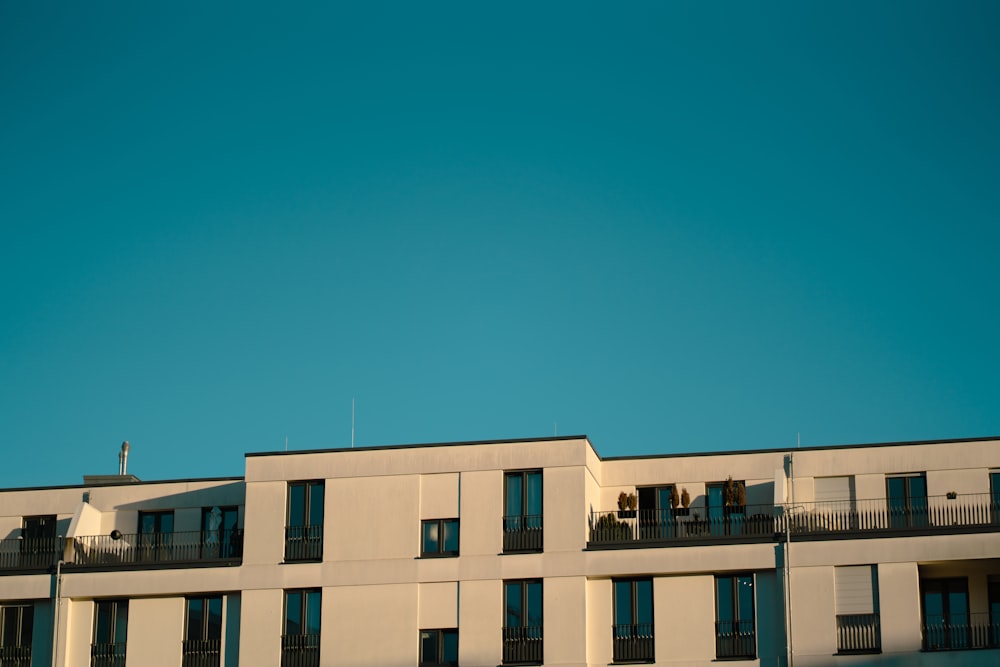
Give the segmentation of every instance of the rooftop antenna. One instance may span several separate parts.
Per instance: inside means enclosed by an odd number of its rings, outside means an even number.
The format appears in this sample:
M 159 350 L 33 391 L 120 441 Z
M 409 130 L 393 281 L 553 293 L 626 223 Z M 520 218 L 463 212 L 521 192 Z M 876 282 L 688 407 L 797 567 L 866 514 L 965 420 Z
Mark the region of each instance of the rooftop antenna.
M 797 432 L 797 447 L 800 448 L 801 448 L 801 436 L 800 432 Z
M 352 397 L 352 410 L 351 433 L 351 448 L 354 448 L 355 432 L 355 399 L 356 398 Z
M 127 465 L 127 459 L 130 448 L 130 445 L 128 441 L 123 441 L 119 455 L 119 475 L 123 476 L 126 475 Z
M 555 421 L 553 422 L 554 428 L 554 434 L 553 432 L 554 437 L 557 436 L 557 421 Z
M 285 441 L 285 450 L 287 453 L 288 449 L 288 438 L 286 434 Z

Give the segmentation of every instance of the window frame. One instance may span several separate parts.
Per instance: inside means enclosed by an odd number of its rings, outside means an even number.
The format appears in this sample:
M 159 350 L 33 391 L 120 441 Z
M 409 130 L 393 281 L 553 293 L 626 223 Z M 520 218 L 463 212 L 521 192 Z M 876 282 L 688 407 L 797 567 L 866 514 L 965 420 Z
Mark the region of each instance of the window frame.
M 438 628 L 436 629 L 420 629 L 418 632 L 418 667 L 458 667 L 459 663 L 459 632 L 458 628 Z M 433 634 L 435 641 L 437 656 L 434 661 L 430 661 L 425 658 L 424 651 L 424 633 Z M 446 660 L 445 651 L 446 642 L 445 637 L 454 635 L 455 656 L 455 660 Z
M 126 597 L 94 600 L 94 619 L 92 632 L 91 653 L 91 659 L 90 663 L 92 667 L 108 667 L 120 665 L 124 665 L 127 648 L 129 601 Z M 112 621 L 108 630 L 108 642 L 98 642 L 101 631 L 101 609 L 109 609 L 107 616 Z M 100 645 L 107 647 L 103 653 L 97 649 Z M 119 630 L 123 631 L 124 637 L 118 637 Z
M 949 650 L 960 650 L 974 647 L 970 631 L 971 616 L 968 577 L 948 577 L 920 579 L 920 614 L 924 630 L 923 649 L 928 651 Z M 942 640 L 940 644 L 934 642 L 927 631 L 932 625 L 928 622 L 927 609 L 927 598 L 930 593 L 940 594 L 942 607 L 940 624 L 943 630 Z M 964 610 L 951 610 L 951 597 L 954 593 L 964 595 Z M 964 617 L 964 622 L 956 625 L 966 628 L 963 635 L 953 635 L 952 626 L 954 617 Z
M 913 472 L 909 473 L 895 473 L 885 475 L 886 493 L 886 508 L 890 528 L 918 528 L 925 527 L 929 524 L 928 511 L 929 505 L 926 472 Z M 903 495 L 899 498 L 894 498 L 892 491 L 893 482 L 897 480 L 903 481 Z M 913 494 L 911 480 L 920 479 L 923 487 L 921 496 Z M 894 500 L 901 505 L 898 509 L 894 507 Z
M 459 556 L 460 548 L 460 518 L 428 519 L 421 521 L 421 558 L 431 558 L 454 557 Z M 453 525 L 456 532 L 456 545 L 455 549 L 445 549 L 445 541 L 444 537 L 446 530 L 445 525 Z M 435 524 L 437 525 L 438 534 L 436 550 L 428 550 L 426 528 Z
M 613 662 L 617 664 L 651 662 L 655 661 L 655 595 L 652 577 L 612 578 L 612 626 Z M 649 586 L 648 596 L 649 606 L 648 613 L 649 621 L 640 621 L 640 616 L 639 583 Z M 628 619 L 624 619 L 619 616 L 619 591 L 621 585 L 627 585 L 629 594 L 628 609 Z M 644 643 L 642 635 L 637 632 L 639 626 L 649 625 L 649 641 Z M 623 650 L 626 644 L 638 644 L 636 652 L 642 655 L 635 655 Z M 619 628 L 627 626 L 637 631 L 630 630 L 629 634 L 623 634 Z M 628 622 L 622 623 L 622 619 Z
M 544 545 L 544 472 L 542 468 L 504 471 L 503 506 L 503 516 L 504 538 L 503 553 L 535 553 L 543 551 Z M 511 479 L 520 479 L 520 497 L 516 500 L 521 510 L 517 513 L 508 513 L 512 502 Z M 538 514 L 528 514 L 533 487 L 529 481 L 537 478 Z
M 737 659 L 747 659 L 756 660 L 758 653 L 756 627 L 756 583 L 754 573 L 750 572 L 742 572 L 715 576 L 714 587 L 715 591 L 716 651 L 716 659 L 720 660 Z M 732 655 L 720 655 L 720 641 L 719 626 L 724 623 L 732 624 L 739 631 L 740 625 L 749 622 L 752 636 L 752 651 L 734 651 Z M 721 600 L 719 585 L 722 580 L 729 580 L 731 588 L 731 600 L 733 619 L 721 619 L 720 599 Z M 742 580 L 749 580 L 750 612 L 751 617 L 748 621 L 742 617 L 741 604 L 741 592 L 743 588 Z
M 308 480 L 294 480 L 286 482 L 285 535 L 284 562 L 312 562 L 321 561 L 323 556 L 323 538 L 325 518 L 325 503 L 326 499 L 324 479 L 312 479 Z M 293 516 L 293 489 L 302 488 L 302 500 L 301 517 Z M 289 547 L 294 544 L 298 546 L 300 553 L 295 553 L 296 549 Z M 318 499 L 314 498 L 315 489 L 320 490 Z M 302 521 L 294 524 L 293 521 Z M 318 506 L 314 503 L 318 500 Z
M 539 665 L 543 663 L 544 653 L 544 580 L 539 578 L 503 580 L 504 611 L 502 631 L 504 646 L 503 665 Z M 519 623 L 512 625 L 508 622 L 511 616 L 510 593 L 512 588 L 516 589 L 517 601 L 520 610 Z M 537 614 L 531 613 L 535 606 L 531 604 L 531 589 L 537 585 Z M 537 625 L 529 623 L 533 617 L 538 619 Z M 508 652 L 515 655 L 508 656 Z
M 32 638 L 34 627 L 34 604 L 29 602 L 6 602 L 0 605 L 0 649 L 10 647 L 32 649 Z M 14 623 L 14 640 L 10 642 L 7 632 L 8 616 L 16 613 L 16 619 Z M 24 622 L 27 617 L 27 623 Z

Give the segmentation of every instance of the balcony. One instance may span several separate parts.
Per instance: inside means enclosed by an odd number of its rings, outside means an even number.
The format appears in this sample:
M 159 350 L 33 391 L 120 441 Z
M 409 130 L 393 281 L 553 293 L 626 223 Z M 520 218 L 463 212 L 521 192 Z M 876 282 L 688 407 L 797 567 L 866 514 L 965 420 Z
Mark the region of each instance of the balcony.
M 718 621 L 716 625 L 716 654 L 718 659 L 756 659 L 756 642 L 754 621 Z
M 989 613 L 955 614 L 950 618 L 929 623 L 925 621 L 922 625 L 923 651 L 944 651 L 955 650 L 1000 648 L 1000 619 L 991 620 Z
M 126 661 L 126 643 L 120 642 L 118 643 L 93 643 L 91 649 L 91 667 L 125 667 Z
M 293 634 L 291 635 L 282 635 L 281 640 L 282 653 L 281 658 L 281 667 L 320 667 L 320 634 Z
M 31 667 L 31 646 L 15 646 L 0 646 L 0 666 L 5 667 Z
M 876 613 L 869 614 L 846 614 L 837 616 L 838 654 L 857 654 L 880 653 L 881 649 L 880 616 Z
M 503 517 L 503 553 L 530 552 L 538 552 L 543 550 L 543 515 L 515 515 Z
M 210 639 L 206 640 L 183 640 L 182 667 L 219 667 L 221 663 L 221 639 Z
M 111 535 L 77 537 L 74 542 L 72 566 L 140 566 L 179 563 L 231 564 L 242 559 L 242 531 L 238 529 L 230 530 L 143 534 L 121 534 L 116 531 Z
M 782 506 L 764 505 L 748 505 L 737 510 L 724 508 L 713 516 L 708 516 L 704 507 L 693 507 L 688 510 L 595 511 L 590 513 L 588 549 L 597 549 L 678 546 L 701 544 L 782 541 L 787 531 L 794 540 L 852 539 L 898 536 L 1000 532 L 1000 507 L 991 495 L 986 493 L 912 499 L 905 505 L 891 503 L 885 499 L 800 503 Z
M 318 525 L 300 526 L 292 526 L 286 527 L 285 542 L 285 562 L 300 561 L 322 561 L 323 535 L 323 524 Z
M 653 627 L 652 623 L 641 623 L 637 624 L 619 624 L 613 625 L 613 662 L 618 663 L 653 662 L 655 658 L 655 649 Z
M 0 571 L 16 571 L 33 570 L 44 571 L 54 566 L 63 555 L 63 547 L 65 539 L 57 537 L 49 538 L 31 539 L 17 538 L 0 540 Z
M 527 627 L 506 627 L 502 628 L 503 638 L 503 665 L 541 665 L 543 661 L 543 628 L 539 626 L 531 626 Z

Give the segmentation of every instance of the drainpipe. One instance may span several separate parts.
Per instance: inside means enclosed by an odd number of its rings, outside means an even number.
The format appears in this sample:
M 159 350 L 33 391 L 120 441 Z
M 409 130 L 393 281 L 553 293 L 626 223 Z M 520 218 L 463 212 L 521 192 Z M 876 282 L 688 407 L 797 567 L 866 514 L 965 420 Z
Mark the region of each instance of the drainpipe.
M 787 661 L 788 667 L 794 667 L 793 630 L 792 621 L 791 569 L 790 564 L 791 542 L 791 512 L 785 512 L 785 551 L 784 555 L 785 577 L 786 617 L 787 647 Z M 794 507 L 795 502 L 794 495 L 794 467 L 793 454 L 789 453 L 788 457 L 789 469 L 789 477 L 791 488 L 791 505 L 785 507 Z
M 61 566 L 67 562 L 61 558 L 57 561 L 56 568 L 56 574 L 54 595 L 53 602 L 53 626 L 51 667 L 57 667 L 58 638 L 61 597 Z

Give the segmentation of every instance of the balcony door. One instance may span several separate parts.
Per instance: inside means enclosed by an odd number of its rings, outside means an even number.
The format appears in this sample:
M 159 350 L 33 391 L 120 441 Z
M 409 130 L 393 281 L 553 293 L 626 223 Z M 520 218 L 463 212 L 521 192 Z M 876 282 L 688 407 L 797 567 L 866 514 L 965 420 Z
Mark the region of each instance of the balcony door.
M 966 578 L 952 578 L 925 580 L 921 582 L 922 606 L 924 625 L 924 650 L 964 649 L 970 647 L 970 626 L 968 584 Z
M 923 474 L 888 476 L 886 480 L 889 517 L 889 524 L 891 528 L 901 528 L 924 527 L 928 525 L 927 512 L 928 507 L 926 479 Z
M 155 512 L 140 512 L 138 521 L 139 529 L 139 549 L 138 560 L 157 562 L 171 560 L 172 553 L 171 548 L 174 529 L 174 511 L 157 511 Z
M 639 523 L 640 539 L 665 539 L 675 537 L 675 529 L 674 512 L 669 500 L 674 489 L 672 485 L 653 487 L 642 487 L 638 488 L 639 512 Z

